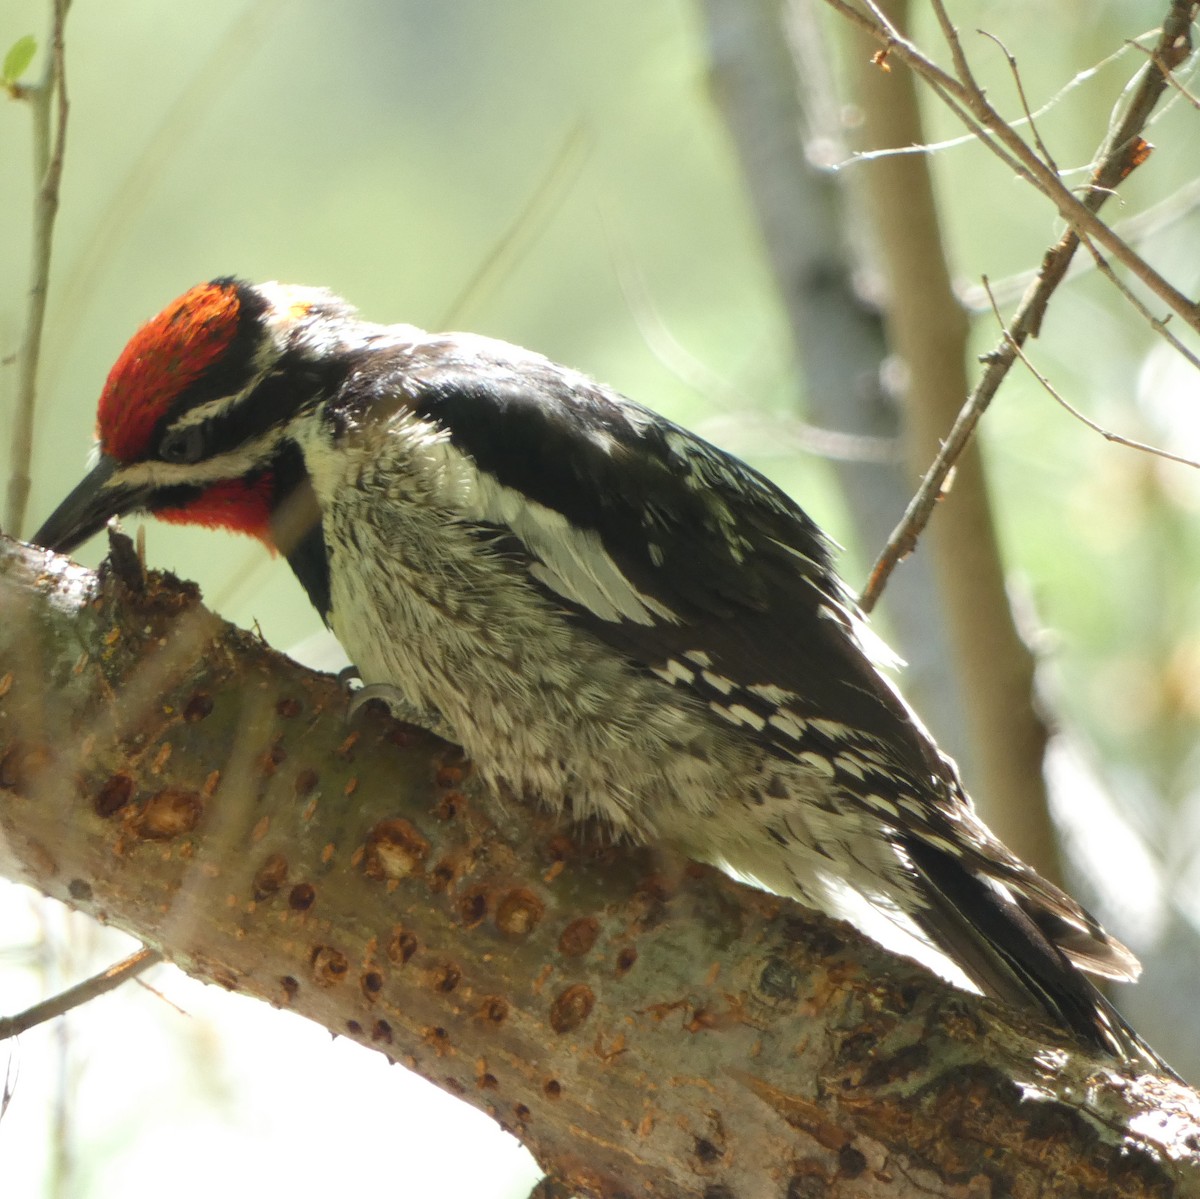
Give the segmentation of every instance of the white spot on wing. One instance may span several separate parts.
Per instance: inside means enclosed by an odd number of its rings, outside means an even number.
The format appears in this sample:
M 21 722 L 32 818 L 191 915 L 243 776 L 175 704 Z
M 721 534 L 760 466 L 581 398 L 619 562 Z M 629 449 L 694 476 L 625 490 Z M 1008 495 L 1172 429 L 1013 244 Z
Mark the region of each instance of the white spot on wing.
M 667 664 L 667 670 L 673 682 L 681 682 L 689 685 L 694 683 L 695 679 L 695 673 L 679 661 L 675 659 L 670 659 Z
M 832 720 L 821 718 L 811 718 L 809 723 L 814 730 L 821 735 L 835 741 L 847 739 L 853 731 L 844 724 Z
M 740 723 L 747 725 L 759 731 L 765 728 L 766 724 L 765 718 L 741 704 L 734 704 L 728 710 L 732 718 Z
M 701 672 L 701 679 L 710 687 L 723 695 L 729 695 L 734 689 L 734 685 L 732 681 L 722 676 L 706 670 Z
M 803 762 L 825 776 L 832 778 L 835 774 L 834 764 L 826 757 L 813 751 L 806 751 L 797 755 L 799 761 Z
M 864 762 L 850 754 L 838 754 L 834 760 L 835 766 L 844 773 L 861 780 L 865 778 Z
M 764 683 L 755 683 L 747 686 L 746 690 L 755 696 L 775 706 L 781 706 L 798 698 L 795 692 L 774 684 Z
M 877 793 L 871 793 L 865 796 L 866 802 L 896 818 L 899 818 L 900 812 L 896 804 L 889 799 Z M 927 838 L 931 841 L 936 839 L 931 836 Z
M 771 715 L 768 723 L 786 736 L 796 741 L 800 741 L 804 735 L 804 722 L 784 710 Z
M 748 726 L 758 731 L 762 730 L 766 725 L 766 720 L 741 704 L 726 706 L 711 700 L 709 706 L 711 710 L 729 723 L 739 726 Z

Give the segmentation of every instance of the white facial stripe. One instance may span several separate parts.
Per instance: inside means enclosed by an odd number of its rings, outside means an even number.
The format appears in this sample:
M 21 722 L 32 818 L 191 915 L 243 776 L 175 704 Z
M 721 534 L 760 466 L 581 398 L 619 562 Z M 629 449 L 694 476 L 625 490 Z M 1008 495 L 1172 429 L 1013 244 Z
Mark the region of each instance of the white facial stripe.
M 131 464 L 116 471 L 104 486 L 110 489 L 126 487 L 156 489 L 175 486 L 199 486 L 241 477 L 266 465 L 282 438 L 282 430 L 274 428 L 253 441 L 224 454 L 190 464 L 149 461 Z
M 222 415 L 232 408 L 242 403 L 262 382 L 269 370 L 265 369 L 259 373 L 239 392 L 212 400 L 181 413 L 168 427 L 168 431 L 180 430 L 205 423 Z

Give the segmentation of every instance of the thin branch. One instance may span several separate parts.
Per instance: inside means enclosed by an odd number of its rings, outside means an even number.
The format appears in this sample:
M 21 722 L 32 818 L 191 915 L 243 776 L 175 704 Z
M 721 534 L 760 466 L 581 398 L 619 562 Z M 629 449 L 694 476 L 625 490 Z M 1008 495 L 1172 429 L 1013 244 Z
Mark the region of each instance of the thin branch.
M 140 976 L 132 980 L 144 991 L 151 995 L 158 1001 L 170 1008 L 179 1016 L 186 1017 L 190 1015 L 189 1011 L 169 998 L 164 992 L 153 986 Z
M 1022 348 L 1014 341 L 1005 325 L 1000 311 L 993 298 L 992 311 L 1006 340 L 1011 346 L 1015 354 L 1052 398 L 1073 417 L 1110 442 L 1200 470 L 1200 462 L 1168 451 L 1156 446 L 1120 435 L 1099 424 L 1069 402 L 1034 365 Z M 990 298 L 991 293 L 987 278 L 983 277 L 982 284 Z
M 1183 343 L 1168 327 L 1166 321 L 1152 313 L 1128 285 L 1117 275 L 1104 257 L 1090 239 L 1085 237 L 1083 243 L 1092 256 L 1095 267 L 1122 295 L 1127 301 L 1167 343 L 1195 368 L 1200 369 L 1200 356 Z
M 1143 160 L 1146 147 L 1138 134 L 1166 85 L 1164 74 L 1191 54 L 1189 14 L 1198 5 L 1175 0 L 1153 54 L 1154 64 L 1147 66 L 1127 112 L 1111 134 L 1098 158 L 1101 164 L 1083 201 L 1077 198 L 1055 173 L 996 111 L 968 72 L 965 80 L 958 79 L 936 65 L 880 15 L 874 19 L 847 0 L 825 0 L 828 4 L 883 44 L 922 77 L 968 128 L 984 130 L 989 136 L 980 138 L 1017 174 L 1034 185 L 1053 202 L 1064 220 L 1074 229 L 1090 234 L 1192 327 L 1200 331 L 1200 307 L 1171 284 L 1095 216 L 1111 190 Z M 995 143 L 999 143 L 1007 153 L 1000 155 Z M 879 10 L 868 2 L 872 15 Z
M 974 137 L 986 146 L 1017 175 L 1038 187 L 1038 179 L 1014 156 L 997 143 L 986 123 L 978 119 L 981 114 L 986 115 L 990 108 L 973 78 L 952 26 L 948 26 L 951 49 L 956 65 L 970 82 L 965 86 L 921 54 L 917 47 L 902 35 L 898 29 L 872 0 L 862 0 L 879 21 L 879 28 L 866 27 L 877 39 L 883 31 L 889 52 L 898 49 L 902 58 L 917 70 L 935 93 L 969 130 Z M 840 11 L 854 11 L 839 0 L 827 0 Z M 1026 144 L 1017 136 L 1016 141 L 1024 149 Z M 938 6 L 939 19 L 946 14 Z M 998 117 L 1005 129 L 1010 127 Z
M 1012 362 L 1010 358 L 1002 364 L 997 361 L 965 402 L 955 423 L 909 504 L 904 515 L 878 557 L 859 598 L 859 607 L 868 613 L 874 608 L 895 566 L 916 548 L 916 543 L 938 501 L 944 493 L 952 468 L 967 446 L 977 424 Z M 984 384 L 994 375 L 994 384 L 985 388 Z
M 1120 181 L 1143 160 L 1149 149 L 1135 131 L 1126 131 L 1127 121 L 1119 123 L 1098 157 L 1103 170 L 1098 169 L 1085 202 L 1079 202 L 1070 190 L 1064 187 L 1051 163 L 1042 161 L 988 103 L 984 93 L 971 74 L 954 30 L 939 0 L 934 3 L 951 41 L 956 63 L 961 62 L 960 77 L 968 107 L 1028 167 L 1041 191 L 1056 203 L 1061 215 L 1080 232 L 1090 233 L 1190 324 L 1200 332 L 1200 308 L 1150 267 L 1107 225 L 1097 219 L 1095 213 Z M 1171 24 L 1169 17 L 1163 27 L 1163 36 L 1153 58 L 1157 73 L 1148 68 L 1127 117 L 1140 109 L 1148 94 L 1144 84 L 1154 77 L 1153 94 L 1155 103 L 1165 84 L 1165 63 L 1177 64 L 1180 39 L 1190 38 L 1186 25 L 1181 34 L 1172 27 L 1168 41 L 1167 31 Z M 1147 107 L 1136 128 L 1141 129 L 1150 113 Z M 1119 154 L 1119 169 L 1113 172 L 1114 152 Z
M 5 1074 L 2 1088 L 0 1088 L 0 1122 L 4 1118 L 15 1092 L 18 1073 L 14 1055 L 10 1055 L 6 1063 Z
M 440 328 L 453 327 L 466 309 L 491 287 L 511 273 L 520 259 L 545 231 L 554 212 L 559 209 L 577 180 L 586 158 L 589 140 L 585 126 L 578 123 L 567 131 L 555 155 L 519 210 L 498 237 L 465 284 L 461 287 L 441 319 Z
M 1179 92 L 1182 97 L 1193 107 L 1200 110 L 1200 98 L 1197 97 L 1176 78 L 1173 71 L 1165 70 L 1152 53 L 1134 39 L 1126 43 L 1150 57 L 1152 62 L 1162 70 L 1167 83 Z
M 830 169 L 837 171 L 857 164 L 882 159 L 913 154 L 932 154 L 976 143 L 978 139 L 972 131 L 963 135 L 939 141 L 909 146 L 886 147 L 867 151 L 856 151 L 846 159 L 834 164 Z M 1012 128 L 1016 129 L 1051 112 L 1068 94 L 1087 83 L 1103 69 L 1119 60 L 1132 47 L 1144 50 L 1135 40 L 1131 40 L 1099 62 L 1080 71 L 1037 109 L 1026 117 L 1017 118 L 1009 122 Z
M 1140 212 L 1119 222 L 1114 226 L 1121 237 L 1131 244 L 1138 244 L 1151 239 L 1196 212 L 1200 207 L 1200 178 L 1196 178 L 1177 190 L 1171 195 Z M 1036 279 L 1039 271 L 1031 269 L 992 282 L 992 290 L 999 304 L 1015 303 Z M 987 311 L 989 307 L 988 298 L 981 287 L 972 284 L 963 288 L 960 299 L 974 313 Z M 1074 280 L 1093 269 L 1096 263 L 1078 259 L 1073 262 L 1067 278 Z
M 1006 58 L 1014 81 L 1021 107 L 1038 151 L 1044 161 L 1054 172 L 1056 176 L 1062 176 L 1057 163 L 1042 139 L 1026 96 L 1019 68 L 1015 57 L 999 37 L 981 28 L 980 35 L 994 42 Z
M 1000 344 L 985 359 L 986 369 L 966 401 L 903 517 L 876 560 L 859 601 L 865 610 L 873 608 L 897 563 L 912 550 L 946 485 L 951 468 L 963 451 L 981 417 L 1016 358 L 1016 348 L 1038 332 L 1048 301 L 1062 280 L 1080 243 L 1080 232 L 1071 227 L 1046 254 L 1037 279 L 1027 291 Z M 1088 214 L 1088 235 L 1095 225 L 1105 232 L 1095 238 L 1108 249 L 1118 242 L 1123 248 L 1123 262 L 1131 256 L 1146 269 L 1133 272 L 1149 286 L 1150 267 L 1094 215 L 1117 184 L 1142 160 L 1140 130 L 1166 88 L 1162 68 L 1180 64 L 1191 51 L 1188 17 L 1197 7 L 1195 0 L 1185 4 L 1176 1 L 1163 25 L 1152 59 L 1159 69 L 1147 66 L 1122 119 L 1109 132 L 1098 156 L 1090 190 L 1082 203 L 1071 196 L 1071 204 Z M 957 93 L 963 88 L 887 27 L 882 29 L 846 0 L 825 1 L 895 50 L 923 76 L 930 71 L 941 85 Z M 1010 138 L 1036 161 L 1044 172 L 1054 176 L 1018 136 L 1009 129 Z M 1183 300 L 1189 312 L 1189 324 L 1196 326 L 1200 314 L 1190 301 Z M 1055 178 L 1054 189 L 1070 194 Z M 990 109 L 980 93 L 974 101 Z
M 33 121 L 34 176 L 38 187 L 34 205 L 32 251 L 28 311 L 24 336 L 18 354 L 18 387 L 11 442 L 6 525 L 9 534 L 20 536 L 31 483 L 37 375 L 48 290 L 50 259 L 64 157 L 68 110 L 65 72 L 64 27 L 71 0 L 54 0 L 49 53 L 40 83 L 20 93 L 30 102 Z
M 76 1008 L 113 990 L 163 960 L 161 953 L 147 947 L 143 948 L 105 970 L 14 1016 L 0 1018 L 0 1042 L 16 1037 L 38 1025 L 59 1017 Z
M 933 0 L 933 8 L 944 38 L 950 50 L 955 71 L 959 81 L 965 86 L 967 98 L 984 97 L 984 92 L 975 79 L 964 51 L 956 28 L 951 21 L 941 0 Z

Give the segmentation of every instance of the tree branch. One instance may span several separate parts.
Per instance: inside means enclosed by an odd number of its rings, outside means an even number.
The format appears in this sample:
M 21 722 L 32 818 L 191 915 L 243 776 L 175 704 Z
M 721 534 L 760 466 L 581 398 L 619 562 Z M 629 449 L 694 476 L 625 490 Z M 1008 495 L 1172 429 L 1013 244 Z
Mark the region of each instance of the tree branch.
M 68 109 L 65 74 L 64 27 L 71 0 L 54 0 L 49 52 L 41 81 L 35 86 L 22 88 L 20 94 L 30 103 L 33 117 L 34 178 L 37 188 L 34 205 L 28 312 L 18 356 L 18 385 L 10 448 L 10 463 L 5 527 L 11 535 L 20 536 L 31 483 L 30 466 L 32 460 L 37 387 L 37 373 L 48 291 L 51 250 L 64 160 Z
M 1112 443 L 1117 444 L 1157 457 L 1196 469 L 1200 469 L 1200 461 L 1170 452 L 1150 444 L 1123 436 L 1108 429 L 1093 420 L 1064 397 L 1032 362 L 1023 348 L 1007 335 L 999 308 L 993 297 L 992 311 L 997 323 L 1012 345 L 1018 358 L 1052 399 L 1077 420 Z M 990 298 L 991 292 L 985 275 L 982 283 Z
M 1200 1195 L 1200 1096 L 1166 1079 L 1127 1078 L 1075 1051 L 1037 1021 L 944 986 L 915 966 L 882 953 L 847 928 L 716 874 L 640 850 L 600 845 L 521 802 L 498 803 L 472 784 L 460 752 L 369 712 L 346 726 L 346 697 L 333 680 L 305 671 L 204 611 L 193 589 L 160 576 L 94 575 L 51 555 L 1 542 L 0 559 L 0 871 L 129 931 L 193 975 L 295 1011 L 382 1052 L 495 1116 L 530 1146 L 551 1174 L 581 1195 L 821 1194 L 859 1197 L 952 1195 L 985 1185 L 1014 1194 Z
M 1150 287 L 1149 266 L 1095 215 L 1120 183 L 1144 158 L 1146 146 L 1140 134 L 1167 86 L 1166 77 L 1192 54 L 1190 25 L 1198 6 L 1195 0 L 1173 0 L 1156 45 L 1120 121 L 1115 122 L 1097 154 L 1092 180 L 1083 202 L 1078 201 L 1049 168 L 1030 179 L 1058 204 L 1070 227 L 1044 257 L 1041 270 L 1006 327 L 1007 334 L 985 359 L 986 369 L 970 393 L 905 514 L 876 561 L 862 596 L 865 607 L 871 608 L 898 562 L 912 551 L 974 429 L 1016 359 L 1015 348 L 1038 333 L 1051 295 L 1062 281 L 1080 242 L 1080 230 L 1111 250 L 1118 241 L 1123 251 L 1117 257 Z M 866 13 L 849 0 L 825 1 L 913 68 L 962 116 L 962 111 L 954 101 L 973 95 L 976 108 L 986 110 L 991 131 L 1006 130 L 1005 144 L 1018 144 L 1030 158 L 1038 158 L 990 106 L 968 72 L 968 82 L 960 83 L 932 64 L 872 4 Z M 1183 307 L 1175 307 L 1195 327 L 1200 320 L 1200 308 L 1168 286 Z M 980 136 L 985 145 L 995 148 L 989 137 Z M 1001 154 L 1001 159 L 1016 170 L 1012 160 Z M 968 127 L 979 128 L 964 115 Z
M 1200 331 L 1200 307 L 1166 280 L 1095 215 L 1117 184 L 1142 162 L 1147 149 L 1139 134 L 1167 84 L 1167 76 L 1191 55 L 1190 26 L 1197 6 L 1194 0 L 1173 0 L 1158 41 L 1122 120 L 1116 123 L 1097 160 L 1099 164 L 1083 201 L 1064 185 L 1055 172 L 988 101 L 972 75 L 955 30 L 940 3 L 934 5 L 956 65 L 957 78 L 936 65 L 890 21 L 878 4 L 863 0 L 864 11 L 851 0 L 825 0 L 831 6 L 886 48 L 887 53 L 908 64 L 981 141 L 1015 172 L 1048 197 L 1074 232 L 1088 233 L 1192 327 Z
M 115 989 L 161 961 L 161 955 L 144 947 L 101 972 L 12 1017 L 0 1017 L 0 1040 L 6 1040 L 17 1036 L 41 1024 L 57 1018 Z

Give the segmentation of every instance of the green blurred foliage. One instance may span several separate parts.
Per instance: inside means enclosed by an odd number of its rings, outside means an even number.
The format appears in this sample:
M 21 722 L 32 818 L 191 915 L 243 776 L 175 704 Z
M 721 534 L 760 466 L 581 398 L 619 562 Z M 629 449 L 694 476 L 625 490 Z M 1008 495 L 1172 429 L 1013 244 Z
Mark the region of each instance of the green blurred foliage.
M 27 34 L 14 41 L 6 53 L 0 66 L 0 82 L 7 86 L 16 83 L 28 68 L 34 57 L 37 47 L 36 38 Z

